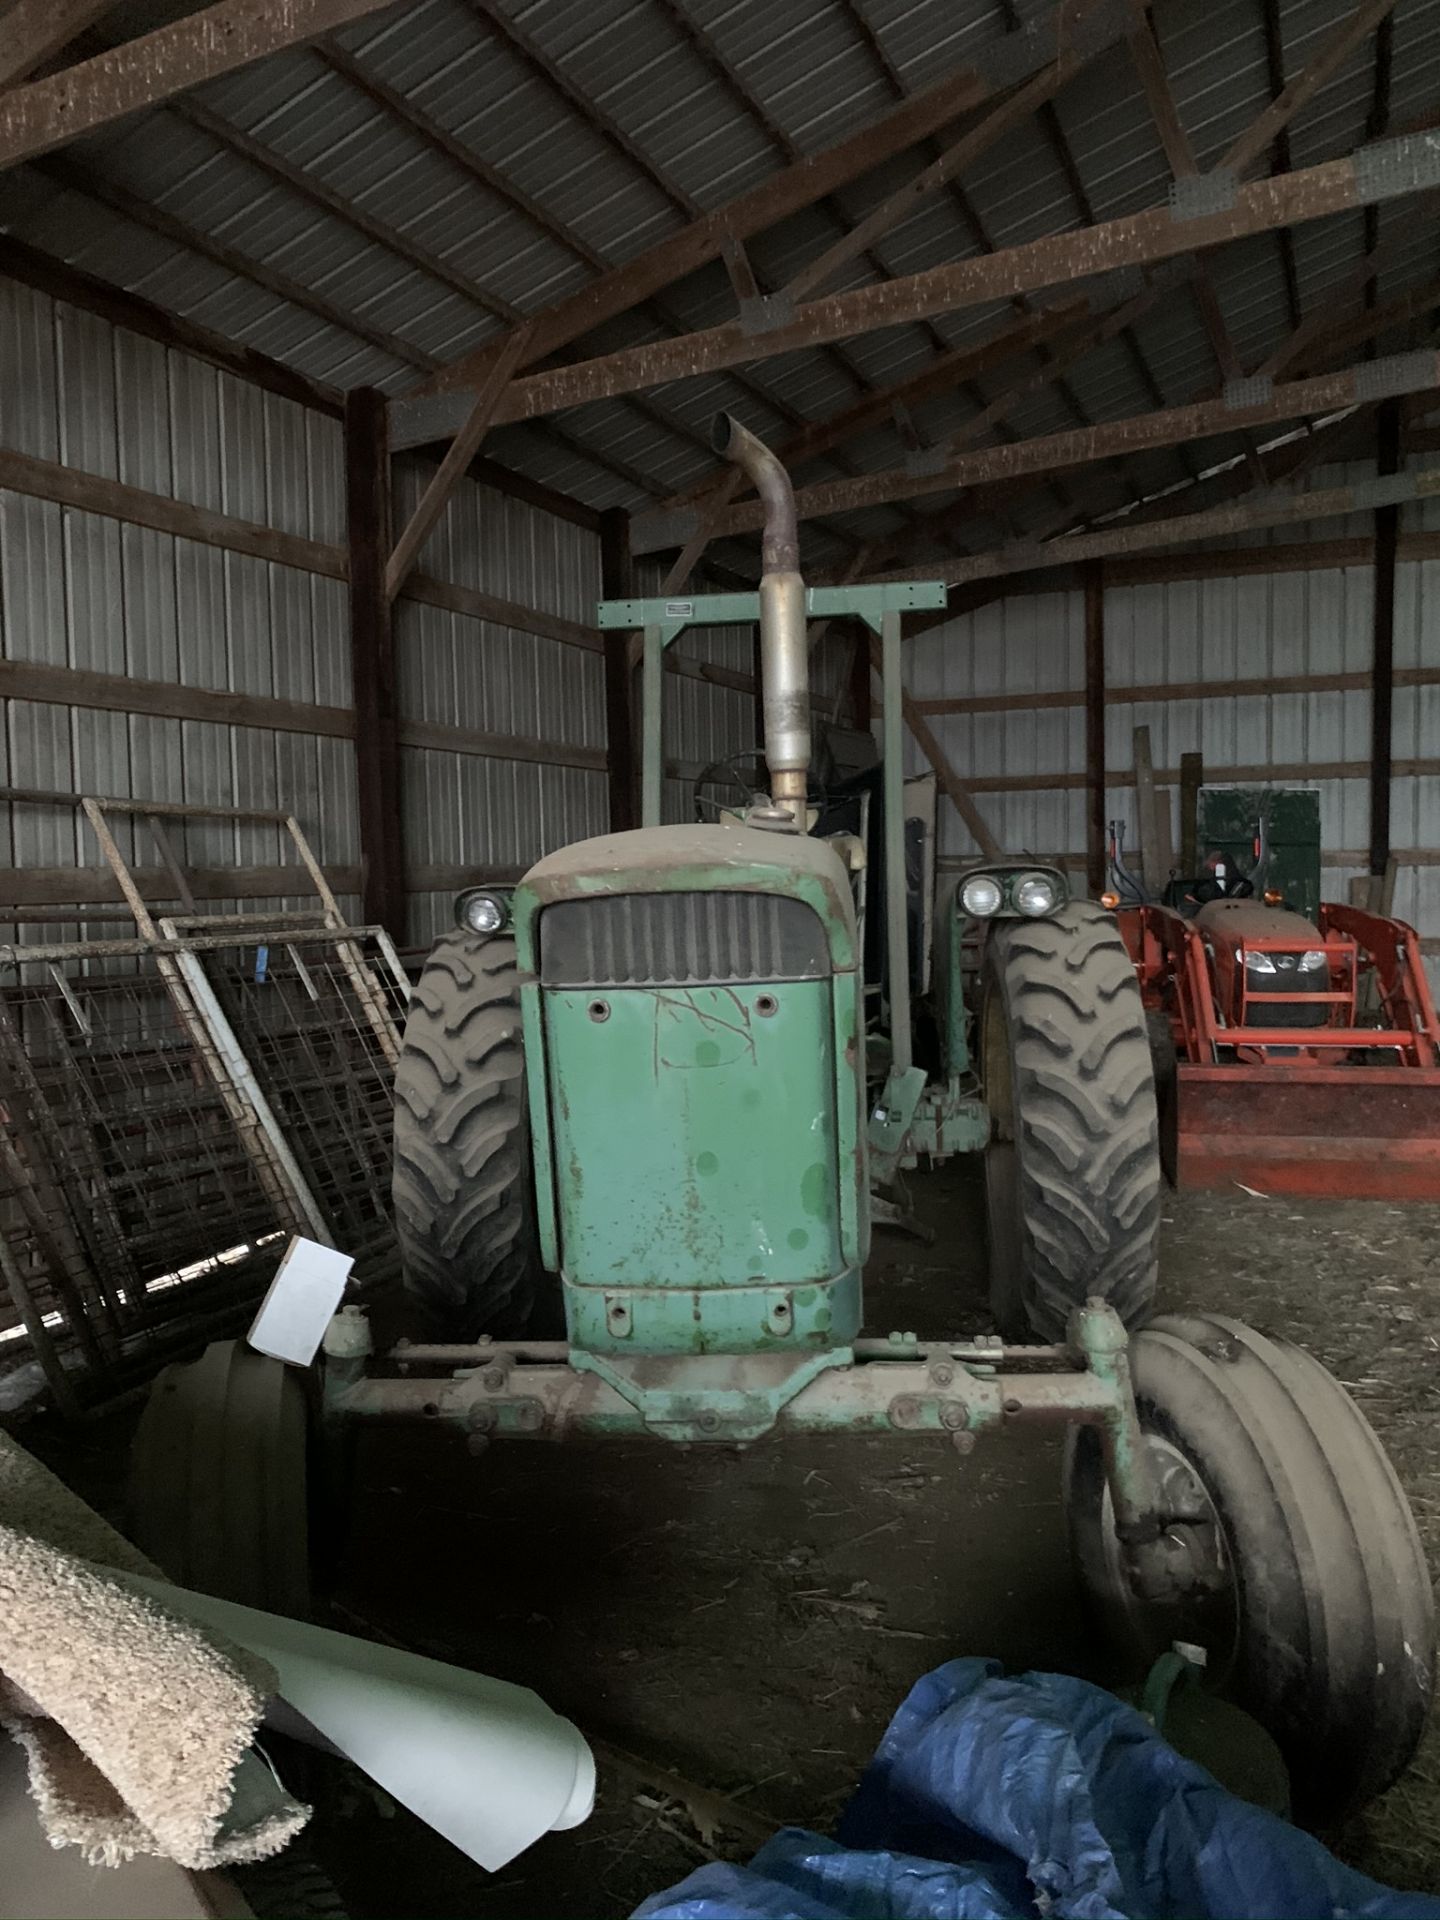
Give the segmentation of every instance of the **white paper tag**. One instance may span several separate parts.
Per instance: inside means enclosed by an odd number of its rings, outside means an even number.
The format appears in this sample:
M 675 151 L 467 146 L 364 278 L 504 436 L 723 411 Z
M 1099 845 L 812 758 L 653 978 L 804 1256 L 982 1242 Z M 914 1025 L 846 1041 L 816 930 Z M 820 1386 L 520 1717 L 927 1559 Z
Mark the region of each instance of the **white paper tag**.
M 248 1345 L 263 1354 L 302 1368 L 312 1365 L 328 1324 L 338 1307 L 355 1260 L 350 1255 L 296 1235 L 290 1241 L 273 1280 L 247 1333 Z

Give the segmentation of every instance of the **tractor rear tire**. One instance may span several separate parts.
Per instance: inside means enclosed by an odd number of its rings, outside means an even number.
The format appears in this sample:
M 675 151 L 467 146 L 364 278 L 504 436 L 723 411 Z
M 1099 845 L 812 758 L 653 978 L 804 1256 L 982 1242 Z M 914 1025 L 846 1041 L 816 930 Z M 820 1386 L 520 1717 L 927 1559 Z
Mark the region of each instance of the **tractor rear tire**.
M 1092 1427 L 1071 1429 L 1065 1466 L 1065 1500 L 1076 1572 L 1101 1629 L 1136 1677 L 1177 1639 L 1206 1647 L 1208 1684 L 1254 1716 L 1277 1743 L 1288 1767 L 1297 1815 L 1314 1826 L 1332 1825 L 1386 1789 L 1412 1758 L 1428 1720 L 1434 1689 L 1435 1623 L 1428 1569 L 1406 1497 L 1375 1433 L 1339 1382 L 1306 1353 L 1224 1315 L 1160 1316 L 1130 1344 L 1130 1363 L 1140 1421 L 1160 1483 L 1166 1530 L 1209 1575 L 1173 1604 L 1144 1601 L 1129 1587 L 1115 1535 L 1099 1435 Z
M 407 1290 L 426 1303 L 444 1332 L 470 1340 L 484 1332 L 518 1334 L 528 1331 L 542 1281 L 536 1238 L 518 977 L 513 939 L 454 933 L 436 942 L 412 996 L 396 1076 L 392 1193 Z
M 993 1134 L 985 1159 L 992 1311 L 1005 1339 L 1061 1341 L 1071 1309 L 1096 1296 L 1107 1299 L 1130 1329 L 1142 1324 L 1152 1307 L 1156 1284 L 1161 1187 L 1155 1088 L 1145 1016 L 1132 963 L 1111 914 L 1089 902 L 1075 902 L 1046 919 L 998 922 L 986 938 L 982 975 L 980 1034 L 981 1072 Z

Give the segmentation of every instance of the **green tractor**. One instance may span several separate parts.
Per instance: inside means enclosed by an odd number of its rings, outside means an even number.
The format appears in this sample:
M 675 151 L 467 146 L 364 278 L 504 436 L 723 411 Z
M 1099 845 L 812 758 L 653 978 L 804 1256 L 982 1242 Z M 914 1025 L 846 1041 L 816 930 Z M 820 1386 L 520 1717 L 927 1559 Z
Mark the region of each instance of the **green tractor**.
M 1133 1328 L 1150 1312 L 1155 1288 L 1160 1201 L 1157 1121 L 1145 1016 L 1130 960 L 1111 914 L 1068 896 L 1064 873 L 1030 863 L 980 866 L 963 876 L 935 929 L 931 1075 L 917 1065 L 912 1005 L 916 912 L 907 876 L 898 655 L 902 611 L 945 604 L 942 584 L 804 590 L 788 476 L 761 442 L 725 416 L 716 440 L 758 488 L 769 512 L 760 593 L 601 604 L 601 626 L 644 631 L 642 831 L 572 845 L 540 861 L 514 892 L 474 888 L 457 902 L 457 930 L 434 948 L 412 1003 L 397 1080 L 394 1199 L 409 1285 L 450 1333 L 519 1334 L 563 1299 L 571 1339 L 601 1351 L 743 1351 L 756 1333 L 797 1353 L 844 1344 L 857 1334 L 873 1189 L 920 1160 L 985 1153 L 992 1311 L 1007 1338 L 1061 1340 L 1074 1307 L 1104 1297 Z M 688 626 L 754 622 L 762 631 L 765 744 L 772 794 L 715 825 L 661 827 L 663 648 Z M 882 1004 L 870 1015 L 857 917 L 866 847 L 852 835 L 812 836 L 806 616 L 859 618 L 881 633 L 885 724 L 879 867 L 883 886 Z M 982 934 L 977 991 L 967 998 L 962 962 Z M 770 1324 L 784 1293 L 783 1336 Z
M 758 594 L 605 604 L 601 625 L 643 630 L 644 825 L 548 854 L 512 891 L 472 890 L 416 987 L 397 1076 L 395 1202 L 412 1293 L 449 1323 L 450 1340 L 406 1342 L 375 1358 L 365 1312 L 344 1307 L 326 1334 L 320 1399 L 331 1438 L 367 1419 L 456 1426 L 473 1444 L 584 1433 L 733 1446 L 798 1431 L 876 1435 L 970 1451 L 983 1430 L 1022 1424 L 1066 1427 L 1065 1496 L 1079 1580 L 1100 1621 L 1145 1665 L 1178 1642 L 1205 1648 L 1209 1678 L 1252 1712 L 1281 1744 L 1301 1812 L 1326 1820 L 1387 1786 L 1412 1755 L 1432 1700 L 1434 1635 L 1429 1582 L 1406 1499 L 1373 1433 L 1337 1381 L 1297 1349 L 1218 1316 L 1152 1319 L 1160 1179 L 1149 1049 L 1134 973 L 1110 916 L 1067 896 L 1063 874 L 1025 862 L 975 867 L 938 920 L 933 1014 L 939 1059 L 927 1075 L 914 1061 L 901 787 L 900 613 L 943 603 L 943 588 L 907 584 L 805 591 L 788 476 L 762 443 L 725 417 L 716 444 L 754 483 L 765 505 L 764 570 Z M 867 1022 L 853 848 L 809 833 L 806 617 L 858 617 L 881 635 L 884 697 L 886 1000 L 880 1020 Z M 1002 1331 L 934 1340 L 866 1330 L 861 1290 L 879 1184 L 904 1166 L 965 1150 L 985 1153 L 993 1299 Z M 663 649 L 686 625 L 759 618 L 769 795 L 722 824 L 660 825 Z

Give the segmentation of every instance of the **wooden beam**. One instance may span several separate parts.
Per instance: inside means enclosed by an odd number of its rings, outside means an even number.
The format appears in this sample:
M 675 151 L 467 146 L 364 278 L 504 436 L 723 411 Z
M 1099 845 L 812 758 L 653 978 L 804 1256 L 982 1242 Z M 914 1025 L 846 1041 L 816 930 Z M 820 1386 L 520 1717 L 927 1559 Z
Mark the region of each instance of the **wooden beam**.
M 1112 45 L 1120 36 L 1118 20 L 1106 35 L 1089 38 L 1084 54 L 1066 52 L 997 104 L 903 185 L 793 275 L 782 291 L 793 300 L 808 298 L 874 244 L 895 232 L 949 181 L 959 176 L 1006 134 L 1032 116 L 1044 102 L 1053 98 L 1104 46 Z
M 437 722 L 399 720 L 396 729 L 398 743 L 402 747 L 454 753 L 474 757 L 532 764 L 576 768 L 593 772 L 604 772 L 607 758 L 603 749 L 530 736 L 503 734 Z M 407 872 L 407 888 L 414 888 Z
M 131 713 L 332 738 L 354 738 L 354 716 L 349 709 L 96 672 L 16 659 L 0 660 L 0 698 L 112 712 Z
M 1112 588 L 1227 578 L 1241 578 L 1373 566 L 1374 542 L 1372 537 L 1349 537 L 1268 545 L 1107 558 L 1107 578 Z M 1001 599 L 1076 591 L 1080 584 L 1077 566 L 993 577 L 954 591 L 948 611 L 909 628 L 911 638 Z M 1400 534 L 1397 557 L 1401 562 L 1440 559 L 1440 533 Z
M 353 740 L 356 736 L 356 717 L 350 709 L 140 679 L 24 661 L 0 660 L 0 700 L 13 700 L 276 731 L 305 736 Z M 601 750 L 520 735 L 503 734 L 455 725 L 403 719 L 397 722 L 397 740 L 402 747 L 434 749 L 487 758 L 603 770 L 606 757 Z
M 834 146 L 798 160 L 712 212 L 701 214 L 633 259 L 540 314 L 531 350 L 538 360 L 720 257 L 726 237 L 747 239 L 800 212 L 942 130 L 1056 57 L 1063 8 L 1057 7 L 1027 29 L 1006 36 Z M 489 345 L 461 358 L 426 386 L 434 391 L 476 385 L 483 379 L 497 349 Z
M 1375 561 L 1372 626 L 1371 691 L 1370 873 L 1384 875 L 1391 853 L 1395 592 L 1399 505 L 1380 506 L 1375 515 Z M 1376 465 L 1378 476 L 1394 475 L 1399 467 L 1399 408 L 1392 399 L 1379 409 Z
M 1192 145 L 1182 122 L 1150 18 L 1144 8 L 1139 6 L 1137 22 L 1127 41 L 1172 175 L 1177 182 L 1194 177 L 1200 171 Z M 1191 285 L 1191 295 L 1208 338 L 1222 381 L 1239 377 L 1242 371 L 1237 352 L 1223 315 L 1212 276 L 1204 261 L 1198 261 Z M 1252 439 L 1245 437 L 1246 456 L 1259 483 L 1265 478 Z
M 976 348 L 958 349 L 912 375 L 797 433 L 777 450 L 791 471 L 849 437 L 886 422 L 896 401 L 911 403 L 952 391 L 1032 345 L 1054 345 L 1040 371 L 1012 384 L 945 444 L 959 444 L 985 424 L 1002 419 L 1010 403 L 1057 380 L 1077 357 L 1137 321 L 1163 297 L 1193 279 L 1193 263 L 1181 261 L 1153 276 L 1149 292 L 1132 297 L 1097 324 L 1091 301 L 1077 301 L 1028 314 L 1000 329 Z M 1310 320 L 1299 324 L 1256 372 L 1272 375 L 1297 361 L 1308 371 L 1348 344 L 1357 344 L 1428 310 L 1429 284 L 1395 300 L 1384 309 L 1336 320 L 1335 295 L 1361 290 L 1398 245 L 1389 240 L 1333 289 Z M 666 501 L 667 508 L 716 507 L 713 475 Z M 911 546 L 928 531 L 923 521 L 904 537 Z M 1268 484 L 1280 480 L 1272 457 L 1266 462 Z M 967 522 L 983 504 L 978 497 L 964 508 Z M 1210 387 L 1195 399 L 1215 398 L 1222 388 Z M 900 539 L 881 544 L 882 552 L 902 544 Z M 1216 482 L 1198 483 L 1213 492 Z M 1164 512 L 1164 506 L 1141 511 Z
M 1104 579 L 1101 562 L 1091 562 L 1084 571 L 1084 628 L 1086 796 L 1086 874 L 1092 898 L 1098 898 L 1106 885 L 1107 795 L 1105 752 L 1106 723 Z
M 113 7 L 117 0 L 17 0 L 0 14 L 0 89 L 11 87 L 51 59 Z
M 139 489 L 71 467 L 0 449 L 0 488 L 219 548 L 340 580 L 347 578 L 347 550 L 341 546 L 313 541 Z M 417 572 L 409 577 L 401 598 L 438 606 L 488 623 L 538 635 L 593 652 L 602 650 L 601 638 L 592 627 L 475 589 L 436 580 Z
M 596 629 L 559 615 L 521 605 L 477 589 L 412 573 L 400 597 L 401 601 L 414 600 L 494 625 L 514 628 L 593 653 L 603 652 L 603 639 Z
M 345 578 L 346 560 L 343 548 L 259 525 L 142 490 L 68 466 L 0 448 L 0 487 L 79 510 L 337 579 Z
M 155 106 L 195 86 L 345 26 L 380 10 L 385 0 L 219 0 L 217 4 L 82 61 L 50 77 L 18 86 L 0 98 L 0 168 L 36 157 L 133 114 Z
M 1190 217 L 1177 217 L 1167 204 L 1074 232 L 1047 235 L 1028 243 L 805 303 L 789 323 L 756 335 L 733 323 L 630 348 L 524 377 L 513 383 L 502 419 L 531 418 L 616 395 L 1003 299 L 1117 268 L 1143 266 L 1420 191 L 1431 165 L 1431 135 L 1411 135 L 1386 144 L 1391 165 L 1364 162 L 1358 172 L 1354 155 L 1237 187 L 1230 205 Z
M 385 558 L 389 549 L 390 495 L 385 399 L 377 390 L 359 387 L 346 396 L 345 437 L 351 645 L 364 914 L 366 921 L 381 924 L 398 940 L 406 935 L 406 896 L 398 726 L 398 692 L 390 602 L 385 590 Z
M 1371 684 L 1369 670 L 1361 671 L 1249 677 L 1221 681 L 1151 682 L 1106 686 L 1106 705 L 1169 705 L 1195 700 L 1263 698 L 1291 694 L 1314 695 L 1330 692 L 1368 692 Z M 953 714 L 986 715 L 999 713 L 1080 709 L 1086 704 L 1084 688 L 918 699 L 917 710 L 930 717 Z M 1401 668 L 1395 671 L 1396 687 L 1440 686 L 1440 668 Z
M 1227 397 L 954 455 L 937 471 L 922 474 L 904 467 L 796 489 L 796 511 L 802 520 L 1029 474 L 1045 474 L 1138 449 L 1182 444 L 1208 436 L 1334 412 L 1363 403 L 1374 391 L 1376 378 L 1372 363 L 1273 386 L 1267 396 L 1239 404 Z M 636 552 L 648 552 L 693 534 L 695 517 L 657 510 L 635 515 L 632 532 Z M 1440 388 L 1440 353 L 1431 351 L 1406 358 L 1393 368 L 1393 391 L 1410 393 Z M 705 525 L 710 537 L 754 531 L 763 524 L 763 509 L 757 499 L 711 513 Z
M 919 371 L 863 397 L 825 420 L 805 425 L 777 446 L 777 454 L 791 472 L 846 440 L 888 422 L 896 403 L 911 406 L 943 394 L 948 395 L 1028 349 L 1067 333 L 1078 323 L 1089 323 L 1093 316 L 1089 301 L 1079 300 L 1025 314 L 1000 328 L 976 345 L 958 348 L 926 364 Z M 665 503 L 668 508 L 683 508 L 713 494 L 717 480 L 737 470 L 720 467 Z
M 465 475 L 490 428 L 496 408 L 527 345 L 531 329 L 522 325 L 508 336 L 506 346 L 477 395 L 469 417 L 455 437 L 396 543 L 385 568 L 384 589 L 388 600 L 394 600 L 416 563 L 421 549 L 442 514 L 457 483 Z
M 1242 176 L 1273 144 L 1279 132 L 1293 121 L 1296 115 L 1337 72 L 1391 12 L 1397 0 L 1363 0 L 1353 13 L 1333 29 L 1299 75 L 1292 80 L 1228 150 L 1222 163 L 1226 170 Z
M 1048 542 L 1000 549 L 935 568 L 956 585 L 996 576 L 1129 554 L 1139 550 L 1274 526 L 1339 517 L 1440 495 L 1440 470 L 1397 476 L 1344 488 L 1299 490 L 1290 496 L 1209 510 L 1097 533 L 1063 537 Z M 1332 555 L 1320 564 L 1337 565 L 1328 545 L 1319 551 Z
M 133 333 L 203 361 L 259 387 L 336 419 L 343 411 L 341 392 L 251 348 L 157 305 L 142 296 L 98 278 L 16 238 L 0 235 L 0 274 Z
M 636 747 L 634 671 L 630 659 L 629 634 L 616 628 L 604 633 L 606 732 L 608 751 L 609 824 L 611 833 L 632 829 L 639 824 L 639 764 Z M 602 598 L 629 598 L 634 590 L 629 544 L 629 515 L 622 509 L 610 509 L 602 524 L 600 549 Z
M 1392 300 L 1349 318 L 1340 318 L 1314 335 L 1305 351 L 1288 361 L 1299 370 L 1312 366 L 1320 359 L 1374 339 L 1388 330 L 1419 320 L 1427 320 L 1440 304 L 1440 276 L 1425 281 Z

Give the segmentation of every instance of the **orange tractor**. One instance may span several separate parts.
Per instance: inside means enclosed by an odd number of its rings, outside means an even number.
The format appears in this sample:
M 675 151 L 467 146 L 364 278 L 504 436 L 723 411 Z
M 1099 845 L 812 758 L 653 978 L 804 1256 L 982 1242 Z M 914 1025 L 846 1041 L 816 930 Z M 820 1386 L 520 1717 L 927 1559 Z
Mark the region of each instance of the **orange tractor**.
M 1397 920 L 1339 904 L 1319 903 L 1318 806 L 1311 887 L 1292 861 L 1273 861 L 1263 814 L 1251 838 L 1248 864 L 1232 844 L 1211 847 L 1197 876 L 1172 880 L 1157 903 L 1125 866 L 1121 829 L 1111 827 L 1109 894 L 1137 973 L 1153 1036 L 1165 1172 L 1179 1188 L 1214 1188 L 1236 1183 L 1262 1193 L 1440 1200 L 1440 1025 L 1414 929 Z M 1310 795 L 1274 795 L 1275 800 L 1313 799 Z

